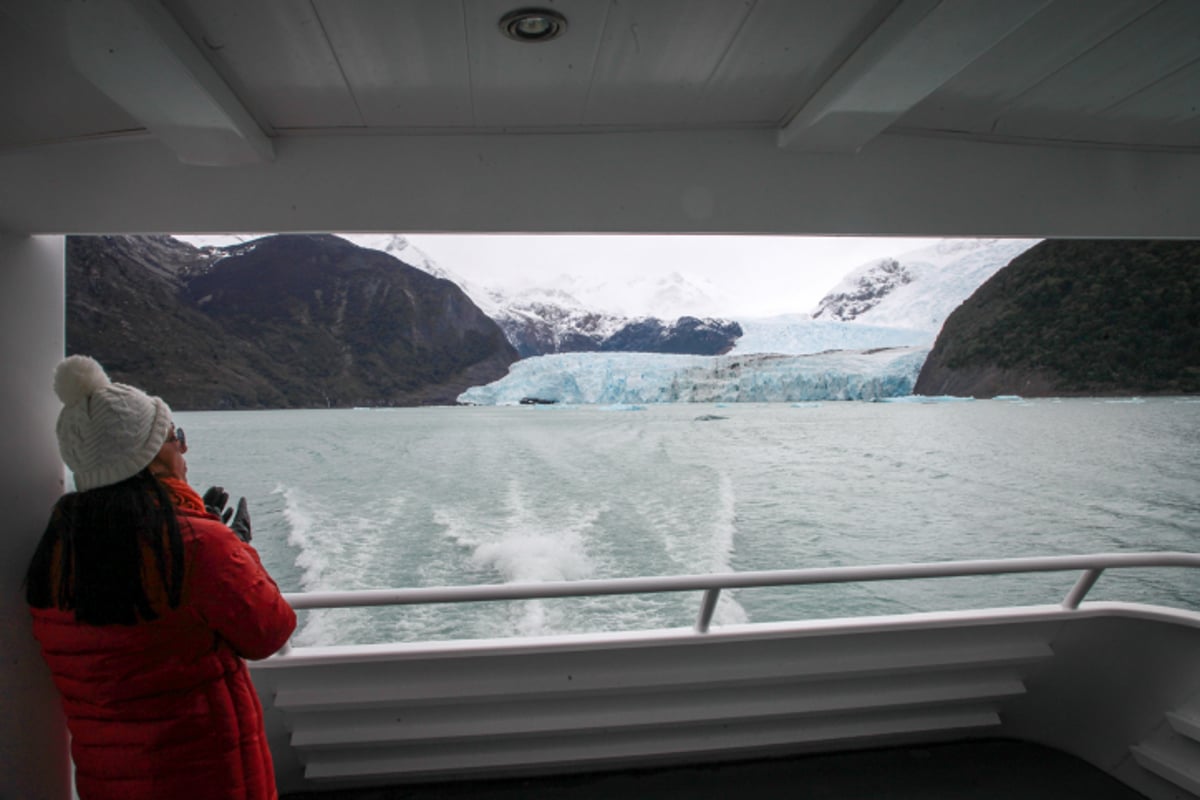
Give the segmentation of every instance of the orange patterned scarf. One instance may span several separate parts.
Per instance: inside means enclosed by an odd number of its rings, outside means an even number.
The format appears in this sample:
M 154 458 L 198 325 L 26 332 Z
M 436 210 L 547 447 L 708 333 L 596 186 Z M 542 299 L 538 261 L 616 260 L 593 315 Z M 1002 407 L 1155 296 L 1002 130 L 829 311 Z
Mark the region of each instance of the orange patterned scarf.
M 166 489 L 174 506 L 179 509 L 203 514 L 207 511 L 200 495 L 184 481 L 173 477 L 159 477 L 159 481 Z

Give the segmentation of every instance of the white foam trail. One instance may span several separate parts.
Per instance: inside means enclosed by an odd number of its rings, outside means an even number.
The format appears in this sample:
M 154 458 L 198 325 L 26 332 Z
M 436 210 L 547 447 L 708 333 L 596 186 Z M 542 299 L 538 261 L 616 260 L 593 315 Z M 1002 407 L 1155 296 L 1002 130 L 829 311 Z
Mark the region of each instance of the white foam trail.
M 557 509 L 540 514 L 528 506 L 518 481 L 512 480 L 509 484 L 504 510 L 489 519 L 470 520 L 455 516 L 447 509 L 435 509 L 434 520 L 446 529 L 445 533 L 460 545 L 472 549 L 471 562 L 474 567 L 497 571 L 504 582 L 532 582 L 574 580 L 591 576 L 594 570 L 586 549 L 585 533 L 594 526 L 599 515 L 599 509 L 573 509 L 571 513 L 560 516 Z
M 732 478 L 723 470 L 712 468 L 692 473 L 692 479 L 675 494 L 647 493 L 635 498 L 646 530 L 660 536 L 665 553 L 672 563 L 668 570 L 678 573 L 694 573 L 707 574 L 731 571 L 737 532 L 737 498 Z M 747 621 L 746 613 L 730 591 L 722 591 L 713 619 L 719 624 L 735 624 Z
M 711 531 L 711 571 L 716 572 L 731 571 L 731 559 L 734 548 L 734 539 L 736 531 L 736 497 L 732 480 L 728 475 L 722 472 L 718 476 L 717 507 L 713 516 Z
M 278 485 L 271 494 L 282 494 L 284 501 L 283 515 L 288 525 L 289 530 L 287 542 L 299 550 L 295 563 L 301 570 L 300 585 L 307 591 L 315 591 L 323 587 L 323 574 L 327 564 L 314 549 L 310 538 L 313 525 L 313 516 L 304 506 L 300 491 L 294 488 Z
M 728 474 L 721 472 L 718 479 L 717 507 L 713 519 L 711 530 L 711 572 L 732 572 L 731 562 L 734 551 L 737 526 L 736 513 L 736 495 L 732 480 Z M 731 591 L 727 590 L 720 594 L 714 616 L 714 621 L 718 624 L 740 624 L 748 621 L 748 616 L 743 608 L 733 596 Z
M 470 563 L 475 569 L 493 571 L 506 583 L 520 583 L 577 580 L 594 575 L 594 566 L 587 552 L 586 535 L 595 525 L 601 512 L 599 508 L 586 509 L 574 507 L 565 512 L 560 508 L 540 511 L 530 508 L 521 485 L 516 479 L 510 481 L 503 509 L 489 509 L 490 516 L 471 520 L 444 508 L 435 509 L 433 519 L 445 529 L 444 534 L 460 545 L 471 550 Z M 541 601 L 527 601 L 512 624 L 522 636 L 549 633 L 559 621 L 559 614 Z
M 550 632 L 558 621 L 558 615 L 549 613 L 543 600 L 532 600 L 522 604 L 522 609 L 518 617 L 513 621 L 514 627 L 520 636 L 539 636 Z
M 299 550 L 294 564 L 301 569 L 300 585 L 306 591 L 316 591 L 326 588 L 326 573 L 329 563 L 313 544 L 315 516 L 311 503 L 297 488 L 278 485 L 272 493 L 282 495 L 284 500 L 283 516 L 289 527 L 287 542 Z M 295 643 L 302 646 L 335 644 L 345 639 L 347 634 L 344 611 L 332 610 L 314 610 L 308 612 L 303 628 L 294 634 Z
M 402 494 L 375 499 L 361 506 L 359 514 L 343 516 L 329 524 L 330 533 L 338 545 L 338 568 L 336 577 L 339 588 L 391 588 L 391 564 L 399 557 L 389 533 L 400 527 L 407 500 Z
M 322 646 L 333 645 L 355 641 L 354 631 L 356 627 L 350 619 L 350 613 L 345 609 L 310 610 L 303 628 L 295 633 L 293 639 L 298 646 Z

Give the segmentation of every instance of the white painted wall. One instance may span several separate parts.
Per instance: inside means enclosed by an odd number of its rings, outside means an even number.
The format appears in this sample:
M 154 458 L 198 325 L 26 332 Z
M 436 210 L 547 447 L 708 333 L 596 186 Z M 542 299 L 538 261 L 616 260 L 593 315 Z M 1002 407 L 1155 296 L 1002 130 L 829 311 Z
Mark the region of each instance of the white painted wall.
M 25 568 L 45 525 L 51 506 L 63 491 L 64 473 L 53 430 L 60 405 L 52 390 L 53 369 L 64 353 L 64 238 L 60 236 L 0 236 L 0 362 L 5 374 L 0 386 L 0 453 L 4 453 L 0 475 L 0 505 L 5 523 L 0 531 L 0 798 L 18 800 L 62 800 L 71 796 L 66 730 L 58 697 L 31 633 L 22 587 Z
M 1129 751 L 1165 727 L 1167 712 L 1200 712 L 1200 613 L 1117 602 L 1090 602 L 1073 611 L 1056 605 L 874 617 L 720 626 L 706 635 L 683 629 L 465 641 L 298 648 L 250 665 L 263 704 L 279 787 L 286 792 L 436 780 L 456 780 L 670 765 L 955 740 L 984 736 L 1034 742 L 1074 755 L 1155 800 L 1181 800 L 1181 790 L 1137 765 Z

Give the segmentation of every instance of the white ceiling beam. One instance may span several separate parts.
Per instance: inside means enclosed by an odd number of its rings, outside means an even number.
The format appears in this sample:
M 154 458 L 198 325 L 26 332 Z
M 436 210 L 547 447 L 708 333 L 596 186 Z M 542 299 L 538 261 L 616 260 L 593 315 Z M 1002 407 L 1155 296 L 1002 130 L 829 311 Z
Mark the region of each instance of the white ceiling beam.
M 65 9 L 67 39 L 73 61 L 79 72 L 140 122 L 186 165 L 228 166 L 273 160 L 275 148 L 250 114 L 170 14 L 157 0 L 71 0 Z
M 855 153 L 908 111 L 1047 5 L 1050 0 L 903 0 L 777 134 L 778 146 L 802 152 Z
M 401 224 L 407 232 L 620 233 L 1111 238 L 1200 238 L 1200 152 L 1180 149 L 1159 152 L 884 135 L 857 157 L 794 153 L 773 147 L 774 131 L 746 129 L 646 133 L 384 135 L 292 136 L 269 168 L 197 169 L 180 164 L 153 139 L 133 137 L 0 152 L 0 234 L 68 233 L 391 231 Z

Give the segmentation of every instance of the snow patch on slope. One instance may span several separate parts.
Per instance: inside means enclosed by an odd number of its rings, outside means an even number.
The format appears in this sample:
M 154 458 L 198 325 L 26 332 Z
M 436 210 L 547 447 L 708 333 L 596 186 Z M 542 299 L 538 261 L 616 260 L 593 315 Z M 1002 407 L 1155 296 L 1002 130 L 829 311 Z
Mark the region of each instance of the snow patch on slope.
M 833 320 L 926 331 L 936 335 L 948 315 L 990 277 L 1040 240 L 994 239 L 947 239 L 934 245 L 891 258 L 879 259 L 863 265 L 851 272 L 824 297 L 812 315 L 814 319 Z

